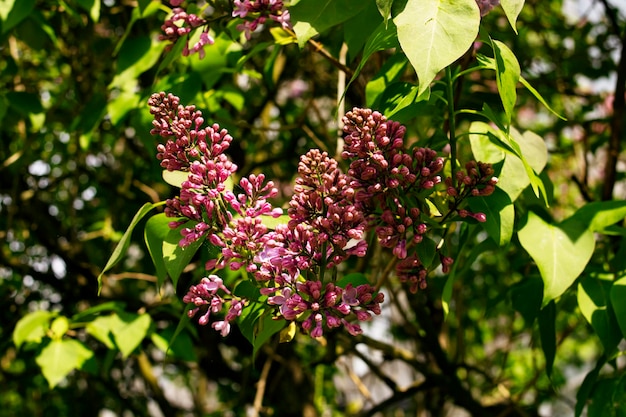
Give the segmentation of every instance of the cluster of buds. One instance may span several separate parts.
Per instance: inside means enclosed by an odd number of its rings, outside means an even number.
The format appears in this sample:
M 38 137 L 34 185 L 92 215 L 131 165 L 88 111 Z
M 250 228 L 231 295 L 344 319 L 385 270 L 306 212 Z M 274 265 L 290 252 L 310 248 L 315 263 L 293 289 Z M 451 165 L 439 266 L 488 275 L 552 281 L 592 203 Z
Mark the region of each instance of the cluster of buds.
M 420 243 L 428 230 L 427 222 L 424 216 L 428 216 L 427 210 L 419 207 L 418 195 L 432 192 L 437 184 L 443 182 L 440 175 L 445 161 L 432 149 L 416 147 L 412 149 L 406 149 L 404 141 L 405 127 L 396 122 L 389 120 L 379 112 L 368 109 L 355 108 L 343 117 L 345 144 L 342 157 L 351 161 L 348 175 L 351 179 L 350 184 L 355 191 L 356 203 L 363 211 L 374 228 L 381 246 L 391 248 L 393 255 L 400 260 L 396 267 L 396 273 L 401 280 L 410 283 L 411 292 L 426 286 L 426 278 L 428 271 L 423 265 L 416 253 L 408 249 Z
M 205 264 L 208 271 L 226 268 L 237 270 L 244 268 L 274 311 L 274 318 L 296 323 L 302 331 L 319 338 L 325 332 L 342 327 L 353 336 L 362 332 L 359 322 L 371 320 L 373 314 L 379 314 L 383 296 L 373 285 L 346 283 L 343 288 L 336 283 L 336 271 L 326 273 L 352 256 L 364 257 L 368 249 L 366 233 L 373 230 L 382 246 L 388 248 L 397 259 L 397 275 L 413 292 L 425 287 L 428 270 L 419 259 L 415 246 L 420 244 L 428 230 L 429 214 L 419 198 L 431 194 L 442 181 L 443 158 L 428 148 L 405 149 L 404 126 L 368 109 L 354 109 L 344 117 L 345 146 L 342 156 L 350 160 L 349 172 L 343 173 L 334 159 L 324 152 L 314 149 L 301 156 L 293 193 L 287 211 L 287 219 L 273 228 L 268 227 L 264 219 L 281 217 L 284 211 L 270 202 L 278 193 L 276 187 L 261 174 L 241 178 L 235 192 L 228 185 L 238 168 L 223 154 L 233 140 L 227 131 L 216 124 L 204 127 L 203 115 L 193 106 L 182 106 L 177 96 L 159 93 L 151 96 L 149 103 L 154 119 L 151 133 L 165 139 L 166 143 L 157 145 L 157 157 L 164 169 L 186 173 L 178 196 L 166 202 L 165 215 L 174 218 L 169 227 L 181 229 L 181 247 L 204 238 L 220 250 L 220 254 Z M 225 305 L 230 305 L 223 320 L 214 321 L 212 326 L 223 335 L 229 334 L 231 322 L 238 317 L 248 300 L 235 297 L 217 275 L 211 274 L 197 285 L 191 286 L 183 301 L 194 304 L 189 316 L 200 314 L 199 324 L 208 324 L 210 315 L 220 313 Z M 460 215 L 479 216 L 459 209 L 463 198 L 491 194 L 496 181 L 490 165 L 472 162 L 452 180 L 445 180 L 449 197 L 454 200 L 453 209 Z M 440 265 L 445 273 L 449 270 L 453 260 L 439 252 Z
M 471 217 L 480 222 L 486 222 L 486 215 L 483 213 L 473 213 L 466 209 L 459 208 L 460 202 L 471 196 L 487 196 L 492 194 L 495 189 L 498 180 L 494 175 L 494 171 L 490 164 L 473 161 L 469 161 L 465 166 L 465 172 L 461 171 L 457 171 L 455 176 L 456 182 L 451 178 L 447 178 L 445 182 L 447 194 L 455 200 L 452 205 L 456 210 L 458 214 L 461 218 Z

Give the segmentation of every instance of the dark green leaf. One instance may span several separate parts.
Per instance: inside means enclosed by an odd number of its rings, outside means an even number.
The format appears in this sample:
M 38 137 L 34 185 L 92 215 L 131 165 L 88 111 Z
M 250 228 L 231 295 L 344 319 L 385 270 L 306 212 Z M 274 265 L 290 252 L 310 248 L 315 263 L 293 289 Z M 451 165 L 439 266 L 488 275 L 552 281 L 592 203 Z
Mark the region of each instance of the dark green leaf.
M 384 20 L 385 23 L 387 23 L 389 18 L 391 14 L 391 10 L 393 2 L 393 0 L 376 0 L 376 4 L 379 11 Z
M 579 307 L 585 319 L 589 322 L 601 341 L 606 355 L 611 357 L 622 337 L 620 331 L 610 300 L 610 296 L 612 284 L 612 276 L 594 273 L 592 274 L 587 274 L 582 277 L 578 286 L 577 298 Z
M 497 187 L 491 195 L 484 197 L 473 197 L 469 199 L 469 206 L 473 212 L 483 212 L 486 216 L 486 221 L 481 224 L 495 243 L 501 246 L 507 245 L 510 241 L 513 233 L 515 216 L 515 211 L 509 196 L 505 192 Z
M 2 32 L 5 33 L 17 25 L 33 11 L 35 4 L 35 0 L 10 0 L 0 3 L 0 17 L 2 20 Z
M 510 295 L 513 308 L 519 312 L 523 317 L 527 327 L 530 327 L 541 311 L 541 306 L 543 295 L 543 283 L 540 276 L 536 275 L 532 275 L 522 279 L 521 281 L 513 285 L 510 290 Z
M 538 318 L 540 336 L 542 349 L 546 360 L 546 370 L 549 377 L 551 375 L 556 353 L 556 306 L 554 301 L 550 301 L 540 312 Z
M 613 283 L 613 285 L 610 291 L 610 298 L 613 309 L 615 313 L 616 318 L 623 337 L 626 338 L 626 277 L 622 277 Z
M 298 39 L 299 46 L 303 47 L 309 39 L 331 27 L 339 24 L 354 16 L 367 7 L 368 2 L 357 0 L 301 0 L 296 4 L 289 8 L 294 31 Z
M 607 361 L 607 357 L 602 355 L 598 360 L 594 369 L 587 374 L 576 396 L 575 417 L 580 417 L 590 395 L 594 388 L 601 369 L 603 368 Z

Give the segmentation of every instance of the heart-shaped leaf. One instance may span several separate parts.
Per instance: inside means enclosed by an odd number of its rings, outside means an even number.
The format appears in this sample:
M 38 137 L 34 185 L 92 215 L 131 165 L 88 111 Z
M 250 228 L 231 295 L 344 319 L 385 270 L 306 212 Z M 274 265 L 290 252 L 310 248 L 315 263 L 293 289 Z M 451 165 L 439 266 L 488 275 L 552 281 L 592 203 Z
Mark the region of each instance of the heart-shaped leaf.
M 583 271 L 594 251 L 595 243 L 593 232 L 586 229 L 584 225 L 574 221 L 564 222 L 559 225 L 554 225 L 548 223 L 530 211 L 526 225 L 517 233 L 521 244 L 534 260 L 538 267 L 544 283 L 544 293 L 542 306 L 560 296 L 565 290 L 569 288 L 576 279 Z

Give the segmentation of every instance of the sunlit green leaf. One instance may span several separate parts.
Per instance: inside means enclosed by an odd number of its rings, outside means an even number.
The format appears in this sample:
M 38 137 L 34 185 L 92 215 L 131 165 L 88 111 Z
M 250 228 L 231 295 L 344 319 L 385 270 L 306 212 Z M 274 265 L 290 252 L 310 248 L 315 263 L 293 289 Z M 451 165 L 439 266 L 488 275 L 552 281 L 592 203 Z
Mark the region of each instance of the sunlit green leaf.
M 68 339 L 62 340 L 52 340 L 41 352 L 37 357 L 36 361 L 40 368 L 50 387 L 53 388 L 73 370 L 78 369 L 89 359 L 93 356 L 93 352 L 77 340 Z
M 404 54 L 398 53 L 387 59 L 377 74 L 367 83 L 365 91 L 366 97 L 366 103 L 369 108 L 380 109 L 380 99 L 391 84 L 397 82 L 404 71 L 408 62 Z
M 50 320 L 57 315 L 57 313 L 47 311 L 37 310 L 26 315 L 18 321 L 13 332 L 13 341 L 17 348 L 21 347 L 23 343 L 28 342 L 41 343 L 42 339 L 45 335 L 50 326 Z
M 152 322 L 151 318 L 147 313 L 142 314 L 120 313 L 111 315 L 111 332 L 116 345 L 124 358 L 128 357 L 139 345 L 146 336 Z
M 515 33 L 517 33 L 516 22 L 519 15 L 524 5 L 525 0 L 501 0 L 500 4 L 503 9 L 508 20 Z
M 175 229 L 170 229 L 167 234 L 165 239 L 162 244 L 163 261 L 166 269 L 175 287 L 181 274 L 201 246 L 207 236 L 205 235 L 185 247 L 181 247 L 179 243 L 182 238 L 181 229 L 194 226 L 190 223 L 186 223 Z
M 521 72 L 519 64 L 513 52 L 503 43 L 496 40 L 492 40 L 492 44 L 496 66 L 496 80 L 498 87 L 498 91 L 503 104 L 504 110 L 507 117 L 507 125 L 509 125 L 512 118 L 517 97 L 516 89 L 520 76 Z
M 403 10 L 395 16 L 394 21 L 397 27 L 398 38 L 401 46 L 418 75 L 419 83 L 419 95 L 426 91 L 437 74 L 464 54 L 476 39 L 480 22 L 480 14 L 478 6 L 474 0 L 408 0 Z
M 531 211 L 526 224 L 518 233 L 519 241 L 536 263 L 544 282 L 544 293 L 542 305 L 545 306 L 548 302 L 557 298 L 567 289 L 583 271 L 593 253 L 595 242 L 593 233 L 577 222 L 562 223 L 558 225 L 549 224 Z
M 170 230 L 169 224 L 173 219 L 166 216 L 165 213 L 160 213 L 151 217 L 146 223 L 144 231 L 144 239 L 150 255 L 156 270 L 157 282 L 157 291 L 161 288 L 167 276 L 167 271 L 164 260 L 163 251 L 163 243 L 167 237 Z

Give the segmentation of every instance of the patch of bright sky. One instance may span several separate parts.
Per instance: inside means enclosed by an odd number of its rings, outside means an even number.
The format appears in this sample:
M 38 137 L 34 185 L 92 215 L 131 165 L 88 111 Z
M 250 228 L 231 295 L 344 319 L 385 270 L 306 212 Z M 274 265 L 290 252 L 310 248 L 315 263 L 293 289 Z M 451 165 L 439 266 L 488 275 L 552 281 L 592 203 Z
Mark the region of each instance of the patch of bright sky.
M 605 18 L 606 11 L 601 1 L 597 0 L 563 0 L 563 4 L 562 9 L 565 16 L 569 19 L 568 23 L 573 24 L 584 19 L 592 23 L 598 22 Z M 583 79 L 582 77 L 578 80 L 578 84 L 582 87 L 593 91 L 597 93 L 610 92 L 614 90 L 616 79 L 616 74 L 612 73 L 605 77 L 595 80 Z M 622 0 L 607 0 L 608 4 L 613 8 L 618 10 L 621 20 L 626 19 L 626 1 Z M 615 50 L 612 54 L 613 59 L 617 62 L 619 58 L 619 50 Z

